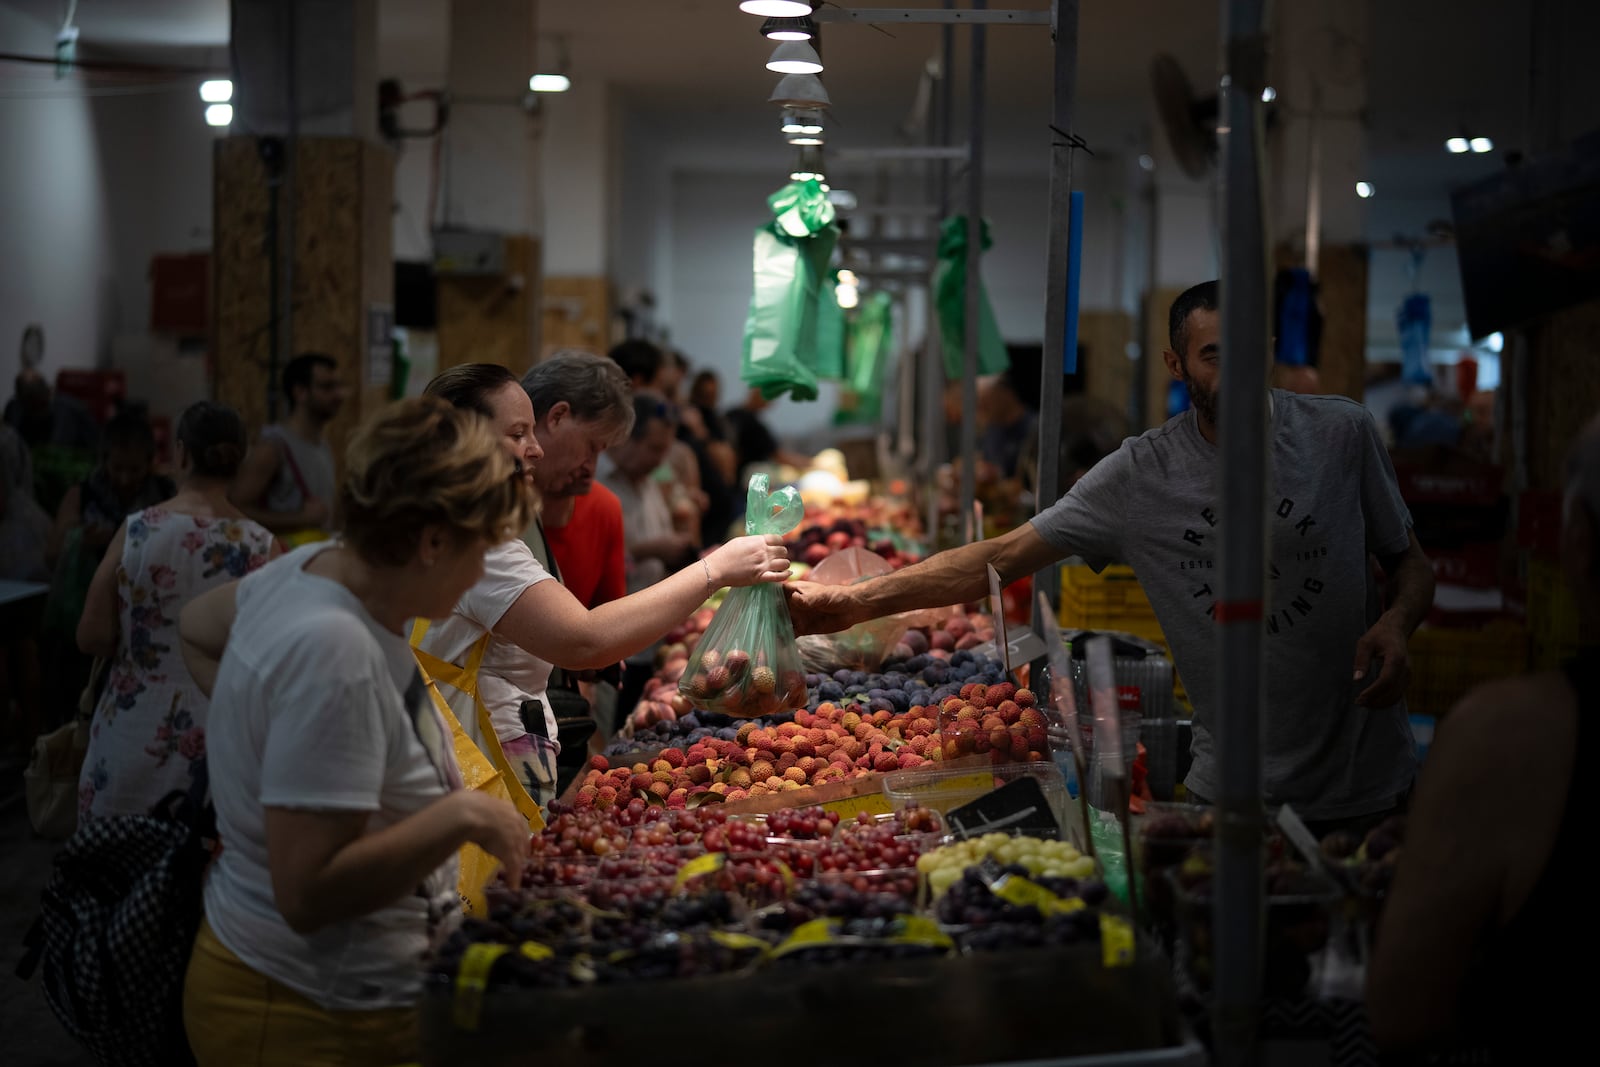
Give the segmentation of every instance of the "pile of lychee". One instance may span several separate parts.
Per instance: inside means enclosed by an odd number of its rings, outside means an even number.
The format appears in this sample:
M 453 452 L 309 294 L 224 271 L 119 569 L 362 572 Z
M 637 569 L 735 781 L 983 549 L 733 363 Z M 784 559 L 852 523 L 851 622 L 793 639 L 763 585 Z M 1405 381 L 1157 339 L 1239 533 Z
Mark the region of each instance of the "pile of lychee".
M 807 692 L 804 673 L 798 668 L 798 657 L 790 656 L 793 664 L 777 665 L 770 663 L 766 652 L 757 652 L 755 656 L 741 649 L 721 650 L 707 647 L 693 665 L 694 671 L 681 676 L 677 690 L 693 707 L 715 711 L 739 718 L 752 718 L 806 706 Z
M 963 686 L 958 695 L 947 697 L 939 707 L 942 755 L 951 761 L 966 756 L 988 754 L 997 763 L 1045 761 L 1051 759 L 1046 720 L 1038 707 L 1034 693 L 1027 689 L 1017 689 L 1010 681 L 992 685 L 970 683 Z

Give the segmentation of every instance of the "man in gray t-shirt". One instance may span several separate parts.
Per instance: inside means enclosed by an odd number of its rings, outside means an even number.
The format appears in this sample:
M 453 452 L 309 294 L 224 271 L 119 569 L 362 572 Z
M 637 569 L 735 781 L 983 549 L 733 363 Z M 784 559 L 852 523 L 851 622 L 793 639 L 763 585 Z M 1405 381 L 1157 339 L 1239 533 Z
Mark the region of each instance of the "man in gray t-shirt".
M 1271 394 L 1270 561 L 1265 622 L 1264 790 L 1271 803 L 1291 802 L 1310 820 L 1349 820 L 1392 809 L 1408 790 L 1416 768 L 1402 696 L 1408 675 L 1406 640 L 1432 604 L 1433 580 L 1373 421 L 1360 405 L 1340 397 L 1310 397 L 1275 391 Z M 1215 283 L 1204 283 L 1179 296 L 1170 319 L 1169 371 L 1188 386 L 1194 407 L 1158 428 L 1126 441 L 1045 512 L 1006 536 L 936 555 L 924 563 L 855 587 L 794 586 L 790 601 L 798 632 L 824 632 L 894 611 L 980 597 L 985 591 L 984 564 L 991 561 L 1009 581 L 1076 552 L 1097 569 L 1115 561 L 1131 564 L 1150 598 L 1195 708 L 1193 766 L 1186 783 L 1199 797 L 1216 797 L 1214 733 L 1216 682 L 1217 451 L 1219 329 Z M 1377 557 L 1392 580 L 1393 604 L 1383 612 L 1368 556 Z

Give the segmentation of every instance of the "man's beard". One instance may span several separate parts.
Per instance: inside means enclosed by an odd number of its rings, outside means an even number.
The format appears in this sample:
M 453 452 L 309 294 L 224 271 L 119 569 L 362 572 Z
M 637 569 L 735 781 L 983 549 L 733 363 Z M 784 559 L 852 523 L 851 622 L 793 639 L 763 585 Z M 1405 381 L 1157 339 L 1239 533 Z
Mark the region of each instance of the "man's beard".
M 1214 392 L 1208 391 L 1199 386 L 1185 373 L 1183 378 L 1192 406 L 1201 420 L 1212 425 L 1218 425 L 1218 395 Z

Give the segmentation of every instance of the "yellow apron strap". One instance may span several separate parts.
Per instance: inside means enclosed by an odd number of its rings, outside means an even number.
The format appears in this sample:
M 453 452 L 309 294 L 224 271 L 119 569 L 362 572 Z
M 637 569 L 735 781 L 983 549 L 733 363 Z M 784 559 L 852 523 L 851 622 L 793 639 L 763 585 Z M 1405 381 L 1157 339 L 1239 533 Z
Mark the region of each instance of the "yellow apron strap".
M 472 697 L 480 736 L 479 748 L 501 775 L 509 791 L 512 803 L 529 822 L 534 833 L 546 826 L 542 813 L 505 755 L 489 712 L 478 692 L 478 672 L 492 634 L 486 631 L 468 651 L 466 665 L 459 665 L 442 660 L 418 648 L 429 627 L 429 620 L 417 618 L 413 625 L 411 639 L 414 654 L 426 684 L 428 675 Z M 450 712 L 436 685 L 430 685 L 436 704 L 445 705 L 442 710 Z M 452 714 L 450 722 L 459 724 Z

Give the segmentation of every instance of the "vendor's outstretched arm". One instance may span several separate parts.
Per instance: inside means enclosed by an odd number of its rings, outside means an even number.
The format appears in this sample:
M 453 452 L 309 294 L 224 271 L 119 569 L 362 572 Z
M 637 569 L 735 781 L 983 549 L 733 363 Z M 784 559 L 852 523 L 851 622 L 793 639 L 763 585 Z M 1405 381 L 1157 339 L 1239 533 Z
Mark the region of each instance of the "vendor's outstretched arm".
M 797 634 L 836 632 L 866 620 L 904 611 L 976 600 L 988 594 L 987 564 L 994 564 L 1003 582 L 1010 583 L 1071 554 L 1046 542 L 1029 522 L 1001 537 L 941 552 L 914 566 L 852 586 L 826 586 L 803 581 L 789 585 L 789 605 Z

